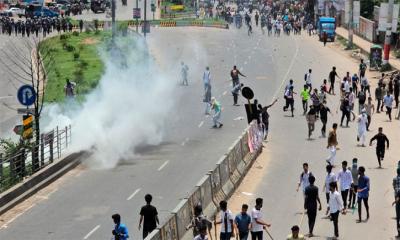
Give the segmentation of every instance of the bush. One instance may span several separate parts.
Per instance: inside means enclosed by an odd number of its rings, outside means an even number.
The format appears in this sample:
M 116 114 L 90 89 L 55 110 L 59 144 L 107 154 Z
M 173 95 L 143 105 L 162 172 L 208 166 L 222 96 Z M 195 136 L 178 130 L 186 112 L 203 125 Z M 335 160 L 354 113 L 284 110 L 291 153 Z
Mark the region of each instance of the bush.
M 388 63 L 386 64 L 382 64 L 380 71 L 383 72 L 392 70 L 392 66 Z
M 71 52 L 75 51 L 75 47 L 73 45 L 69 44 L 65 44 L 63 45 L 65 50 L 69 52 Z
M 98 35 L 100 34 L 100 30 L 95 30 L 95 33 L 93 34 Z
M 74 52 L 73 57 L 74 55 L 74 60 L 78 60 L 80 57 L 80 53 L 78 52 Z
M 65 40 L 69 38 L 71 36 L 68 34 L 63 34 L 61 35 L 60 36 L 60 40 Z
M 88 28 L 86 28 L 85 31 L 86 34 L 90 34 L 92 31 Z
M 78 35 L 79 37 L 79 32 L 78 31 L 74 31 L 72 34 L 72 35 L 77 37 Z

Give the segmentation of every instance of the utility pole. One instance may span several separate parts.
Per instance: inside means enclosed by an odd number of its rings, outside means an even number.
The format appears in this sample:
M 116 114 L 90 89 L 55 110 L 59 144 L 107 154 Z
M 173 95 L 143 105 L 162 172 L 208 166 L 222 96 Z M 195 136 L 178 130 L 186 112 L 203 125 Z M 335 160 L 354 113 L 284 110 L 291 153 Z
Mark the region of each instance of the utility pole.
M 116 32 L 116 26 L 115 17 L 115 13 L 116 7 L 115 0 L 111 0 L 111 7 L 112 23 L 112 40 L 114 40 Z
M 384 55 L 383 64 L 385 64 L 385 65 L 389 63 L 390 47 L 391 42 L 392 26 L 393 10 L 394 4 L 394 0 L 389 0 L 388 3 L 388 15 L 387 22 L 385 39 L 384 46 Z
M 353 9 L 354 5 L 353 4 L 353 0 L 348 0 L 349 2 L 349 14 L 348 31 L 348 42 L 347 49 L 352 49 L 353 45 L 353 13 Z
M 147 22 L 147 18 L 146 20 L 147 14 L 147 0 L 144 0 L 144 38 L 146 38 Z
M 138 34 L 138 27 L 139 23 L 138 22 L 138 18 L 136 18 L 136 31 Z M 136 9 L 138 9 L 138 0 L 136 0 Z

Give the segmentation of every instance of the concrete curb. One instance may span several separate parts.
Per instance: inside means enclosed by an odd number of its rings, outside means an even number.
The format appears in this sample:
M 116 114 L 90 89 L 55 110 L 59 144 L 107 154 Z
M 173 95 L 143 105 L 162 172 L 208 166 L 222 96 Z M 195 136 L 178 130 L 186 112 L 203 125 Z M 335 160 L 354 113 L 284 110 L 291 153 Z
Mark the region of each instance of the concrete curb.
M 0 197 L 0 216 L 18 204 L 27 199 L 59 178 L 69 171 L 77 166 L 81 163 L 81 159 L 86 158 L 90 153 L 82 151 L 77 153 L 73 153 L 58 161 L 44 168 L 27 179 L 1 194 Z

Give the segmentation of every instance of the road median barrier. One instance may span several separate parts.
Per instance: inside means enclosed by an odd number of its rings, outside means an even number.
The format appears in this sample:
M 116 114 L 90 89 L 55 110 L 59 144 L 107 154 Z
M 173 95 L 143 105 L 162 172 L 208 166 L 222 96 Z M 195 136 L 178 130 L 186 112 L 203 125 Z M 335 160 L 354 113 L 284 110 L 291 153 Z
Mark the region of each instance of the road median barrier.
M 218 205 L 221 200 L 226 200 L 232 195 L 239 185 L 253 163 L 261 152 L 262 148 L 262 131 L 258 126 L 257 122 L 253 121 L 222 157 L 218 161 L 215 168 L 207 173 L 196 185 L 187 198 L 182 199 L 164 223 L 157 229 L 152 232 L 145 240 L 174 240 L 193 239 L 191 231 L 186 231 L 186 226 L 189 225 L 194 215 L 194 206 L 201 205 L 203 209 L 203 213 L 211 219 L 209 220 L 215 220 L 212 217 L 216 215 L 218 209 Z

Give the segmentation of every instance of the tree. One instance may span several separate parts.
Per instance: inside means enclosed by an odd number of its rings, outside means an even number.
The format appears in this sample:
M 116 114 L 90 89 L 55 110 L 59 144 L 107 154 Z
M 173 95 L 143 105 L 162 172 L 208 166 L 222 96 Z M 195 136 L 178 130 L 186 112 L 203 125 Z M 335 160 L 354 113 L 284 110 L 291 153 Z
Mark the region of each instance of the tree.
M 47 80 L 48 72 L 54 69 L 50 67 L 55 65 L 51 53 L 51 49 L 41 44 L 39 38 L 22 39 L 22 44 L 10 44 L 8 48 L 3 48 L 2 51 L 6 58 L 6 59 L 0 58 L 0 61 L 8 73 L 9 80 L 16 86 L 16 84 L 29 84 L 36 90 L 36 99 L 34 103 L 34 109 L 33 113 L 34 119 L 34 140 L 32 149 L 32 171 L 35 172 L 40 169 L 39 153 L 40 139 L 40 116 L 43 110 L 45 91 L 45 87 Z M 49 67 L 45 70 L 45 64 Z M 28 142 L 31 140 L 23 140 Z

